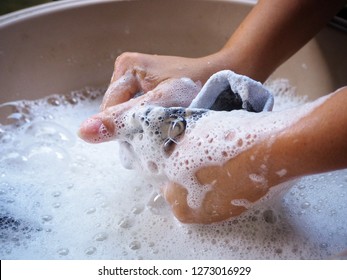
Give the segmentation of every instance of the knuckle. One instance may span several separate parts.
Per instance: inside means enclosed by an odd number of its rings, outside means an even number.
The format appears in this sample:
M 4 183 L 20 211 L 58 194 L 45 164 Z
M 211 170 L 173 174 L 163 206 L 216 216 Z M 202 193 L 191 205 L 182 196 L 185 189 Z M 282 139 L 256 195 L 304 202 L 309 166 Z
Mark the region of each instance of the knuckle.
M 115 66 L 119 66 L 121 65 L 126 66 L 133 65 L 138 59 L 139 55 L 138 53 L 130 52 L 124 52 L 117 57 L 115 61 Z
M 143 55 L 138 53 L 132 52 L 124 52 L 116 58 L 114 65 L 114 79 L 116 79 L 123 75 L 127 72 L 131 72 L 133 74 L 139 72 L 139 69 L 143 69 L 143 63 L 144 65 L 143 59 Z

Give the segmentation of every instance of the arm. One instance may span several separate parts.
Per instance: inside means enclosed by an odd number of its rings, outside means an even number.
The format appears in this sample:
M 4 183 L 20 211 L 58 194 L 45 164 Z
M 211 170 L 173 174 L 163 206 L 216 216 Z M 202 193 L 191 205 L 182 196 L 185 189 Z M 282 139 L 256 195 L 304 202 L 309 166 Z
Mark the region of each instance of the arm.
M 332 94 L 328 98 L 324 97 L 311 104 L 306 104 L 300 107 L 286 111 L 271 114 L 267 117 L 266 122 L 278 120 L 282 115 L 293 116 L 300 115 L 299 119 L 292 123 L 274 131 L 269 134 L 259 135 L 258 140 L 253 146 L 227 161 L 221 165 L 207 165 L 197 170 L 195 174 L 200 184 L 213 186 L 211 190 L 207 192 L 199 208 L 190 208 L 187 203 L 188 193 L 185 187 L 174 182 L 170 182 L 163 190 L 164 195 L 171 206 L 175 215 L 180 221 L 190 223 L 208 223 L 220 221 L 240 214 L 248 208 L 232 204 L 233 200 L 243 200 L 252 203 L 263 197 L 271 188 L 289 180 L 306 175 L 339 169 L 347 168 L 347 114 L 345 114 L 345 106 L 347 102 L 347 89 L 346 87 Z M 315 109 L 310 109 L 313 104 Z
M 347 87 L 344 87 L 329 96 L 323 104 L 319 106 L 311 113 L 292 126 L 286 129 L 279 134 L 272 148 L 273 162 L 271 169 L 274 170 L 282 167 L 288 171 L 286 176 L 280 180 L 286 180 L 300 176 L 330 171 L 345 168 L 347 167 L 347 115 L 345 109 L 347 102 Z M 273 184 L 278 183 L 275 179 Z
M 337 0 L 326 1 L 322 0 L 260 0 L 221 50 L 211 55 L 199 58 L 185 58 L 181 57 L 149 55 L 136 53 L 124 53 L 117 58 L 114 71 L 109 88 L 105 94 L 101 107 L 102 113 L 88 120 L 80 129 L 79 134 L 85 141 L 91 141 L 97 137 L 98 127 L 103 123 L 107 126 L 124 111 L 129 100 L 138 92 L 148 93 L 146 99 L 149 103 L 154 99 L 156 104 L 161 105 L 161 100 L 168 106 L 174 106 L 165 101 L 166 97 L 166 92 L 159 89 L 153 90 L 160 84 L 166 83 L 173 79 L 187 77 L 196 82 L 204 83 L 214 73 L 225 69 L 229 69 L 263 82 L 276 68 L 293 54 L 315 35 L 324 25 L 343 5 L 345 1 Z M 194 90 L 187 98 L 193 99 L 198 90 Z M 112 135 L 116 132 L 112 128 L 108 133 Z M 115 106 L 122 103 L 126 106 Z M 134 103 L 143 101 L 137 99 Z M 127 105 L 133 105 L 133 101 Z
M 327 1 L 321 0 L 280 0 L 274 1 L 264 0 L 260 0 L 234 33 L 221 51 L 224 60 L 230 62 L 227 68 L 239 73 L 251 77 L 256 80 L 264 82 L 271 73 L 310 40 L 344 5 L 346 1 L 340 0 Z
M 204 83 L 212 74 L 221 70 L 230 69 L 237 73 L 245 75 L 262 82 L 281 64 L 297 51 L 315 35 L 338 11 L 345 4 L 345 0 L 333 0 L 329 1 L 319 0 L 260 0 L 241 24 L 221 50 L 208 56 L 195 59 L 169 56 L 157 56 L 134 53 L 125 53 L 116 60 L 114 72 L 111 83 L 121 78 L 125 73 L 130 72 L 133 78 L 128 84 L 128 89 L 121 88 L 120 90 L 114 89 L 106 95 L 102 109 L 126 101 L 139 91 L 146 92 L 152 90 L 160 83 L 170 78 L 188 77 L 195 81 Z M 122 98 L 117 97 L 123 93 Z

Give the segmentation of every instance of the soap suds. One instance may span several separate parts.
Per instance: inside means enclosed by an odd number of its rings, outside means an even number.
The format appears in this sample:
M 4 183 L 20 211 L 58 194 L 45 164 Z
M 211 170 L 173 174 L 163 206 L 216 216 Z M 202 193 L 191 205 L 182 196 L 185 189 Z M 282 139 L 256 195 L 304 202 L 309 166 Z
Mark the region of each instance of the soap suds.
M 12 102 L 14 113 L 9 125 L 0 125 L 1 152 L 0 157 L 0 259 L 322 259 L 336 256 L 346 248 L 347 194 L 347 170 L 311 176 L 289 183 L 284 189 L 291 187 L 286 194 L 271 195 L 271 203 L 266 199 L 237 218 L 211 225 L 185 225 L 177 221 L 163 198 L 149 182 L 135 171 L 124 169 L 119 158 L 119 146 L 116 141 L 95 145 L 87 144 L 74 135 L 81 121 L 98 111 L 102 91 L 86 89 L 63 96 L 53 96 L 41 100 Z M 213 133 L 204 132 L 201 136 L 190 134 L 191 139 L 203 145 L 215 137 Z M 232 129 L 226 134 L 219 137 L 236 144 L 239 137 L 238 129 Z M 289 101 L 283 101 L 280 109 L 274 108 L 280 110 L 300 103 L 302 99 L 291 96 Z M 175 151 L 170 155 L 176 158 L 176 164 L 185 166 L 187 157 Z M 162 167 L 158 162 L 152 160 L 148 168 L 159 174 Z M 213 152 L 209 150 L 202 158 L 207 161 Z M 239 200 L 232 203 L 248 205 L 246 201 Z M 225 156 L 214 154 L 211 161 Z M 174 132 L 177 142 L 182 141 L 176 134 L 179 129 Z M 274 90 L 276 102 L 281 99 Z M 248 145 L 246 140 L 241 146 Z
M 223 71 L 213 75 L 193 101 L 195 105 L 188 108 L 179 107 L 137 106 L 125 112 L 121 117 L 117 116 L 114 122 L 117 134 L 113 137 L 121 142 L 122 152 L 122 160 L 126 167 L 135 169 L 139 172 L 143 172 L 156 180 L 153 184 L 158 190 L 168 182 L 175 182 L 187 189 L 188 193 L 188 205 L 192 208 L 199 208 L 205 195 L 214 186 L 210 184 L 203 185 L 198 182 L 195 175 L 197 170 L 207 166 L 216 165 L 221 165 L 253 146 L 256 142 L 262 139 L 267 139 L 269 148 L 275 139 L 273 135 L 285 128 L 294 124 L 324 101 L 316 102 L 296 110 L 294 115 L 289 112 L 285 114 L 267 111 L 255 113 L 244 110 L 222 111 L 215 111 L 202 108 L 192 108 L 199 104 L 211 104 L 215 101 L 203 92 L 207 88 L 219 92 L 229 81 L 225 78 L 225 74 L 232 74 L 227 77 L 237 84 L 236 89 L 241 90 L 245 100 L 254 93 L 251 89 L 255 89 L 257 93 L 264 94 L 263 104 L 270 101 L 268 91 L 259 84 L 246 77 L 229 72 Z M 277 89 L 281 96 L 286 89 L 291 87 L 281 79 L 277 87 L 272 84 L 273 90 Z M 255 182 L 266 185 L 266 181 L 261 174 L 250 174 L 249 178 Z M 266 166 L 262 166 L 262 172 L 266 172 Z M 291 98 L 285 97 L 292 102 Z M 286 101 L 281 102 L 288 105 Z M 106 135 L 105 140 L 110 136 Z

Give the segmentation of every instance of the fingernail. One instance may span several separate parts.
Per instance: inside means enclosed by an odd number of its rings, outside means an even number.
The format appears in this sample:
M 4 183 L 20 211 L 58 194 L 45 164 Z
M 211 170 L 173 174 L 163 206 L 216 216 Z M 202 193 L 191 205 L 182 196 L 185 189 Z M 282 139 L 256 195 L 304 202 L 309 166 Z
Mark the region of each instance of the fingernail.
M 103 126 L 103 122 L 98 118 L 90 118 L 88 119 L 82 123 L 78 132 L 79 137 L 88 142 L 95 143 L 96 141 L 97 143 L 100 136 L 99 134 L 102 126 Z

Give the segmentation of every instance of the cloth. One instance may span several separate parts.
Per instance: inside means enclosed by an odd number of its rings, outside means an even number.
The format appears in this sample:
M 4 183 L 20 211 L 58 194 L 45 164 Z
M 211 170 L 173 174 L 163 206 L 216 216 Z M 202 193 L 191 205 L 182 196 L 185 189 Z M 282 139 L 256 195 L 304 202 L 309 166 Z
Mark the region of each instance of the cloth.
M 259 82 L 253 80 L 249 77 L 237 74 L 229 70 L 223 70 L 212 75 L 205 84 L 201 90 L 191 103 L 189 108 L 201 108 L 219 111 L 229 111 L 237 109 L 243 109 L 252 112 L 271 111 L 273 107 L 274 101 L 273 95 Z
M 271 111 L 274 103 L 272 94 L 260 83 L 253 80 L 245 76 L 239 75 L 231 71 L 225 70 L 212 75 L 191 103 L 188 108 L 176 107 L 147 106 L 134 108 L 123 115 L 123 126 L 119 126 L 117 137 L 120 143 L 120 155 L 123 166 L 128 169 L 133 169 L 144 170 L 153 176 L 162 174 L 161 167 L 166 165 L 165 162 L 169 157 L 187 128 L 194 126 L 199 119 L 210 110 L 220 111 L 245 110 L 252 112 Z

